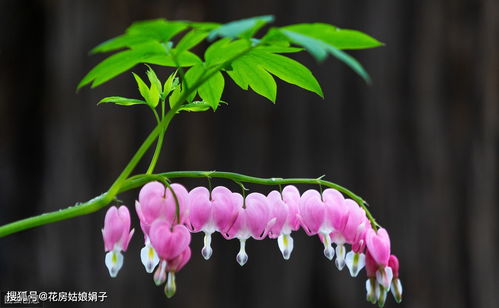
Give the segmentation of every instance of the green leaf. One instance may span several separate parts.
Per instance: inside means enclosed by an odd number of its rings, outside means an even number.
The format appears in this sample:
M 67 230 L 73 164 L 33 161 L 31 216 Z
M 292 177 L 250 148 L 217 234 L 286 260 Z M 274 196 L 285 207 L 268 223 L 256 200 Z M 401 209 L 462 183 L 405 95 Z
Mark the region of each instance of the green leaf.
M 172 93 L 169 98 L 169 104 L 170 108 L 173 108 L 174 106 L 174 104 L 176 104 L 181 96 L 182 95 L 181 86 L 177 86 Z
M 171 54 L 166 54 L 162 53 L 156 54 L 152 54 L 144 58 L 142 62 L 152 64 L 164 66 L 175 67 L 179 66 L 180 67 L 185 67 L 194 65 L 202 62 L 198 56 L 193 53 L 189 51 L 183 51 L 179 53 L 176 53 L 176 49 L 172 49 Z M 174 53 L 176 55 L 174 60 L 172 53 Z
M 355 59 L 344 52 L 329 44 L 319 39 L 309 36 L 295 32 L 287 30 L 282 30 L 283 33 L 294 43 L 302 46 L 314 56 L 318 61 L 322 61 L 326 58 L 329 53 L 347 65 L 364 79 L 366 83 L 370 83 L 370 78 L 368 74 L 364 69 L 360 63 Z
M 137 74 L 133 73 L 132 73 L 134 77 L 138 87 L 140 93 L 143 98 L 147 101 L 149 100 L 149 89 L 147 85 L 145 83 Z
M 147 105 L 146 101 L 135 99 L 122 97 L 116 96 L 110 96 L 112 97 L 108 97 L 101 99 L 98 103 L 98 105 L 104 103 L 113 103 L 119 105 L 125 106 L 129 106 L 141 104 Z
M 186 91 L 192 88 L 198 81 L 201 76 L 204 72 L 204 68 L 202 64 L 199 64 L 192 66 L 186 73 L 184 77 L 183 84 L 183 91 L 186 90 Z M 186 100 L 190 102 L 193 100 L 196 95 L 197 91 L 192 91 L 189 95 Z
M 226 71 L 228 74 L 234 81 L 238 85 L 243 89 L 246 90 L 250 87 L 257 93 L 269 99 L 270 101 L 275 102 L 277 89 L 275 81 L 271 75 L 259 65 L 255 65 L 254 61 L 248 61 L 247 57 L 243 57 L 238 60 L 233 62 L 232 66 L 233 70 Z
M 208 110 L 211 108 L 212 108 L 210 104 L 206 102 L 202 101 L 194 101 L 194 102 L 187 104 L 181 105 L 183 106 L 179 108 L 179 112 L 181 111 L 196 112 L 200 112 Z
M 92 49 L 91 53 L 107 52 L 127 47 L 135 46 L 147 42 L 157 42 L 166 43 L 174 36 L 188 27 L 188 23 L 180 21 L 167 21 L 164 19 L 157 19 L 155 20 L 151 20 L 135 22 L 127 29 L 125 34 L 119 36 L 104 42 Z
M 166 96 L 175 89 L 178 85 L 178 78 L 176 77 L 177 73 L 177 71 L 176 71 L 170 75 L 165 82 L 163 88 L 163 92 L 165 96 Z
M 148 66 L 149 69 L 146 72 L 147 75 L 152 89 L 153 85 L 158 90 L 158 94 L 161 91 L 162 87 L 161 83 L 158 78 L 156 74 L 152 69 L 152 68 Z
M 199 88 L 198 91 L 200 97 L 211 106 L 214 111 L 216 110 L 220 101 L 224 88 L 225 83 L 224 78 L 220 71 L 218 71 Z
M 188 50 L 197 45 L 202 41 L 208 36 L 208 32 L 206 30 L 194 29 L 193 29 L 185 35 L 181 39 L 176 46 L 177 51 L 184 51 Z
M 331 25 L 322 23 L 308 23 L 306 24 L 299 24 L 283 27 L 282 29 L 308 36 L 322 41 L 339 49 L 362 49 L 378 47 L 384 45 L 374 38 L 362 32 L 348 29 L 341 29 Z
M 212 44 L 205 52 L 205 56 L 206 66 L 214 65 L 222 63 L 240 53 L 249 47 L 251 43 L 247 40 L 238 40 L 232 41 L 228 38 L 224 38 Z
M 274 18 L 272 15 L 264 15 L 266 16 L 261 16 L 238 20 L 227 23 L 211 31 L 208 36 L 208 40 L 212 40 L 218 37 L 239 38 L 249 38 L 253 36 L 261 27 L 268 23 L 273 22 Z
M 250 62 L 255 66 L 261 66 L 267 71 L 278 77 L 282 80 L 300 87 L 315 93 L 323 98 L 323 93 L 318 82 L 309 69 L 298 62 L 285 56 L 266 52 L 262 50 L 254 50 L 243 58 L 247 61 Z
M 110 56 L 95 66 L 80 82 L 77 87 L 77 90 L 84 86 L 91 83 L 92 88 L 98 86 L 135 66 L 140 63 L 146 63 L 165 66 L 176 67 L 178 62 L 180 67 L 191 66 L 202 61 L 196 55 L 188 51 L 177 53 L 175 49 L 168 55 L 164 46 L 157 42 L 149 42 L 115 54 Z M 172 53 L 176 53 L 177 63 L 173 60 Z

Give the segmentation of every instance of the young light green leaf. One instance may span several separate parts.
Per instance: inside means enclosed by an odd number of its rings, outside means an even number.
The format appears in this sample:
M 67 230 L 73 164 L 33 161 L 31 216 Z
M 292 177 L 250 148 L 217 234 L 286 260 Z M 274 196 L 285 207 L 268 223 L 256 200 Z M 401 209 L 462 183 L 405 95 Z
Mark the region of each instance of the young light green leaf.
M 370 78 L 368 74 L 364 69 L 360 63 L 355 59 L 344 52 L 329 44 L 319 39 L 309 36 L 288 30 L 282 30 L 283 33 L 294 43 L 302 46 L 314 56 L 318 61 L 322 61 L 326 58 L 329 53 L 347 65 L 364 79 L 366 83 L 370 83 Z
M 216 111 L 222 95 L 225 83 L 223 75 L 218 71 L 198 89 L 199 96 L 207 103 L 209 104 L 214 111 Z
M 153 108 L 154 108 L 158 105 L 161 94 L 161 84 L 159 89 L 157 86 L 158 85 L 152 84 L 149 89 L 148 104 Z
M 323 97 L 323 93 L 319 83 L 308 68 L 296 61 L 285 56 L 271 53 L 256 49 L 244 57 L 245 61 L 249 62 L 255 66 L 261 66 L 267 71 L 284 81 L 295 85 L 315 93 L 321 97 Z
M 378 47 L 384 45 L 374 38 L 362 32 L 348 29 L 341 29 L 331 25 L 322 23 L 307 23 L 305 24 L 299 24 L 287 26 L 282 28 L 283 29 L 318 39 L 338 49 L 362 49 Z
M 226 71 L 229 75 L 241 88 L 246 90 L 249 86 L 257 93 L 269 99 L 270 101 L 275 102 L 277 89 L 275 81 L 271 75 L 259 65 L 255 65 L 254 61 L 247 61 L 247 58 L 242 57 L 237 61 L 233 62 L 232 66 L 233 70 Z
M 182 96 L 181 86 L 179 86 L 175 88 L 172 93 L 169 97 L 169 104 L 170 108 L 173 108 L 176 103 L 177 105 L 179 98 L 180 100 L 181 94 Z
M 145 101 L 149 103 L 149 89 L 147 85 L 145 83 L 137 74 L 133 73 L 132 73 L 134 77 L 138 87 L 139 91 L 141 95 L 145 100 Z
M 158 78 L 156 74 L 153 69 L 149 66 L 147 64 L 148 69 L 146 72 L 147 75 L 152 89 L 153 85 L 157 89 L 158 93 L 160 93 L 162 88 L 161 83 Z
M 122 97 L 116 96 L 110 96 L 112 97 L 107 97 L 102 99 L 98 102 L 98 106 L 99 105 L 103 103 L 113 103 L 119 105 L 125 106 L 129 106 L 141 104 L 147 105 L 146 101 L 135 99 Z
M 163 88 L 163 92 L 165 96 L 166 96 L 175 89 L 178 85 L 178 78 L 176 77 L 177 73 L 177 71 L 176 71 L 170 75 L 165 82 Z
M 253 36 L 262 26 L 273 21 L 274 17 L 271 15 L 264 15 L 266 16 L 261 16 L 238 20 L 227 23 L 215 29 L 210 32 L 207 39 L 210 41 L 218 37 L 239 38 L 249 38 Z

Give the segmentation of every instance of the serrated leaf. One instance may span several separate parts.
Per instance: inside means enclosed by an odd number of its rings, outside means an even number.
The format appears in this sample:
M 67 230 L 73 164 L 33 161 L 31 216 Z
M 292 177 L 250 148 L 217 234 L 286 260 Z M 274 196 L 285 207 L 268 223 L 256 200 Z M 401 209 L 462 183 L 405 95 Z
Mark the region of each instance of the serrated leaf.
M 225 83 L 222 73 L 219 70 L 198 89 L 199 96 L 206 102 L 209 104 L 214 111 L 216 110 L 220 101 L 223 91 Z
M 137 74 L 133 73 L 132 73 L 134 77 L 138 87 L 139 91 L 141 95 L 146 101 L 147 102 L 149 102 L 149 89 L 147 85 L 145 83 Z
M 160 82 L 156 74 L 152 68 L 148 66 L 149 69 L 146 72 L 147 75 L 152 89 L 153 85 L 158 91 L 158 93 L 161 92 L 162 87 Z
M 374 38 L 360 31 L 347 29 L 341 29 L 329 24 L 319 23 L 307 23 L 305 24 L 299 24 L 283 27 L 282 29 L 294 32 L 318 39 L 338 49 L 362 49 L 378 47 L 384 45 Z
M 176 46 L 177 51 L 183 51 L 188 50 L 197 45 L 202 41 L 208 36 L 208 32 L 205 30 L 198 29 L 194 29 L 189 32 L 183 36 Z
M 174 36 L 189 26 L 186 22 L 178 21 L 167 21 L 164 19 L 157 19 L 155 20 L 151 20 L 135 22 L 127 29 L 125 34 L 119 36 L 104 42 L 92 49 L 91 53 L 107 52 L 127 47 L 135 46 L 147 42 L 153 41 L 166 43 Z
M 370 78 L 368 74 L 357 60 L 344 52 L 329 44 L 319 39 L 295 32 L 288 30 L 282 30 L 283 33 L 294 43 L 302 46 L 314 56 L 318 61 L 324 61 L 328 54 L 330 54 L 346 64 L 366 81 L 366 83 L 370 83 Z
M 308 68 L 296 61 L 285 56 L 271 53 L 260 50 L 255 50 L 244 57 L 245 60 L 252 63 L 253 65 L 262 67 L 267 71 L 284 81 L 295 85 L 315 93 L 321 97 L 323 97 L 323 93 L 319 83 Z
M 207 39 L 210 41 L 218 37 L 239 38 L 249 38 L 253 36 L 262 26 L 273 21 L 274 17 L 271 15 L 266 15 L 264 16 L 260 16 L 244 19 L 233 21 L 220 26 L 216 28 L 210 32 Z
M 275 81 L 271 75 L 259 65 L 254 65 L 256 63 L 249 61 L 244 57 L 232 63 L 233 70 L 227 72 L 230 77 L 243 89 L 248 89 L 248 86 L 257 93 L 269 99 L 270 101 L 275 102 L 277 89 Z
M 163 88 L 163 92 L 165 96 L 166 96 L 175 89 L 178 85 L 178 78 L 176 77 L 177 73 L 177 71 L 176 71 L 170 75 L 165 82 Z
M 116 96 L 110 96 L 112 97 L 108 97 L 101 99 L 98 103 L 98 105 L 104 103 L 113 103 L 119 105 L 125 106 L 129 106 L 141 104 L 147 105 L 146 101 L 135 99 L 122 97 Z

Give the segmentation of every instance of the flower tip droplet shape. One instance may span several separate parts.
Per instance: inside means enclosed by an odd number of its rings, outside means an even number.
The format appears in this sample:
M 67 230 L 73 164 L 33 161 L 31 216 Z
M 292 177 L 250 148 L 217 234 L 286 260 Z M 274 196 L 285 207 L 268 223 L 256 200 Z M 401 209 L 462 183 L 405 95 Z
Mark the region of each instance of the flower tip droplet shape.
M 201 253 L 203 257 L 205 260 L 209 260 L 211 258 L 213 251 L 211 247 L 211 234 L 206 233 L 204 237 L 204 245 L 201 251 Z
M 105 259 L 105 263 L 111 277 L 115 278 L 123 265 L 124 259 L 122 252 L 127 250 L 129 242 L 134 232 L 133 228 L 130 232 L 130 216 L 127 206 L 122 206 L 119 208 L 113 206 L 108 209 L 105 216 L 104 227 L 102 230 L 103 237 L 106 254 Z
M 240 240 L 240 250 L 237 255 L 236 257 L 236 261 L 238 262 L 240 266 L 244 266 L 247 262 L 248 260 L 248 256 L 245 250 L 245 248 L 246 240 Z

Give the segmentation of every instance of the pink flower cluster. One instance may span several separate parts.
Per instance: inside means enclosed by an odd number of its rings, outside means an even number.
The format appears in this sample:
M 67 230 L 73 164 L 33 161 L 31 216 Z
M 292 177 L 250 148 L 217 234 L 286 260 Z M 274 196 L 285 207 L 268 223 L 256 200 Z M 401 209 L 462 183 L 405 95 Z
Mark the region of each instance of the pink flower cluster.
M 212 256 L 211 239 L 213 233 L 218 232 L 226 239 L 239 239 L 240 249 L 236 257 L 237 262 L 242 266 L 248 261 L 245 245 L 246 241 L 251 238 L 261 240 L 267 237 L 277 240 L 278 246 L 285 260 L 289 259 L 293 249 L 292 231 L 296 231 L 301 227 L 309 236 L 318 235 L 324 246 L 324 255 L 331 261 L 336 253 L 335 265 L 341 271 L 346 264 L 352 277 L 356 277 L 365 265 L 367 275 L 366 288 L 368 301 L 383 306 L 390 289 L 397 302 L 401 301 L 402 287 L 398 274 L 399 265 L 398 260 L 390 251 L 390 239 L 385 229 L 374 230 L 363 209 L 353 200 L 344 198 L 341 193 L 333 189 L 327 189 L 320 193 L 315 190 L 308 190 L 301 195 L 295 186 L 287 186 L 281 191 L 272 191 L 266 196 L 260 193 L 250 193 L 245 197 L 222 186 L 216 187 L 210 191 L 204 187 L 197 187 L 188 192 L 181 184 L 171 184 L 168 188 L 158 182 L 147 183 L 141 190 L 136 205 L 136 210 L 144 236 L 145 245 L 141 251 L 141 259 L 147 272 L 151 273 L 156 269 L 153 276 L 156 284 L 160 285 L 166 281 L 165 294 L 170 298 L 175 292 L 175 273 L 181 270 L 191 257 L 190 243 L 191 239 L 191 232 L 204 232 L 204 246 L 200 252 L 207 261 Z M 119 210 L 112 206 L 107 212 L 103 232 L 106 253 L 106 264 L 112 277 L 116 276 L 123 263 L 121 252 L 126 250 L 134 230 L 130 231 L 130 217 L 127 208 L 122 205 Z M 347 253 L 346 244 L 351 245 L 351 251 Z M 333 250 L 333 242 L 337 246 Z

